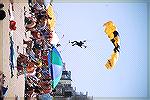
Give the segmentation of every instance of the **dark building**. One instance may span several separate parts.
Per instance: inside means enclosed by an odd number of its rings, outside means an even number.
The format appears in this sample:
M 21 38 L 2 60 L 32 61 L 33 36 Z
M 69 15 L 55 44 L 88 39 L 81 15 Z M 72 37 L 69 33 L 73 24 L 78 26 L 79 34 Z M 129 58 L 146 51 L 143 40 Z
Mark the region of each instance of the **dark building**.
M 76 92 L 76 91 L 71 85 L 71 80 L 72 82 L 71 77 L 71 71 L 66 71 L 65 66 L 64 67 L 64 72 L 63 70 L 61 79 L 56 88 L 56 92 L 54 92 L 54 100 L 93 100 L 93 97 L 88 97 L 88 92 L 85 93 L 87 94 L 84 94 L 80 92 Z

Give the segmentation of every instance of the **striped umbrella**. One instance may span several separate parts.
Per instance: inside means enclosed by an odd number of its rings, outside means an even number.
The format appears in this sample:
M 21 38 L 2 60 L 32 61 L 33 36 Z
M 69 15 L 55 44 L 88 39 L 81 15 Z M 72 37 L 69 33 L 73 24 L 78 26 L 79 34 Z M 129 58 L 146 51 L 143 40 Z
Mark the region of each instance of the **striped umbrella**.
M 55 47 L 53 45 L 52 50 L 49 50 L 48 57 L 48 64 L 49 70 L 51 74 L 52 81 L 51 86 L 52 84 L 52 89 L 56 89 L 55 88 L 60 80 L 61 78 L 63 68 L 63 64 L 62 59 L 59 53 Z

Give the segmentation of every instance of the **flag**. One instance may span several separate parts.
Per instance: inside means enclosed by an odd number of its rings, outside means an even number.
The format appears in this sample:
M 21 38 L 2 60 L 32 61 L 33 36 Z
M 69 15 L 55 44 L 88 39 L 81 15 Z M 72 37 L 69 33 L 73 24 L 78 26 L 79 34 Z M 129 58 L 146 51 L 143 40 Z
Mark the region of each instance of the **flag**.
M 61 78 L 63 68 L 63 64 L 62 59 L 59 53 L 55 47 L 53 45 L 51 52 L 49 49 L 48 58 L 48 65 L 50 73 L 51 73 L 52 83 L 51 82 L 52 89 L 56 89 L 55 88 L 60 80 Z

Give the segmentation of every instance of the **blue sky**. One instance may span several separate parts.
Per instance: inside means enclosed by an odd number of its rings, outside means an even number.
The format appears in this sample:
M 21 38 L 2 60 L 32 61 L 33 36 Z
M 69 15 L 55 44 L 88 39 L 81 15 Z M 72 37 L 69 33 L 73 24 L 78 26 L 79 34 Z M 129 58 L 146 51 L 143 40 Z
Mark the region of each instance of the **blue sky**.
M 72 84 L 77 90 L 85 93 L 87 91 L 89 96 L 100 97 L 143 97 L 147 96 L 147 5 L 144 3 L 54 3 L 54 7 L 56 15 L 57 21 L 56 27 L 56 31 L 60 39 L 64 33 L 64 38 L 59 41 L 62 45 L 62 53 L 61 53 L 63 60 L 66 64 L 67 70 L 72 70 Z M 116 24 L 119 34 L 120 32 L 121 45 L 120 56 L 115 68 L 112 70 L 106 70 L 105 66 L 104 66 L 107 60 L 110 56 L 113 50 L 113 46 L 106 35 L 105 36 L 103 24 L 111 19 Z M 87 40 L 87 49 L 82 49 L 76 46 L 72 47 L 71 44 L 67 44 L 69 40 L 73 41 L 74 40 Z

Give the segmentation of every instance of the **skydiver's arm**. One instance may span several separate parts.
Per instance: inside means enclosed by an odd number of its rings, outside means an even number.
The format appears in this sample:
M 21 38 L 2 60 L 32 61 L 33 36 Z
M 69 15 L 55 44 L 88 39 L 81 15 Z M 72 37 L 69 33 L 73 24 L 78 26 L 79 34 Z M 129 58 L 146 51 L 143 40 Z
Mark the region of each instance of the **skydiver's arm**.
M 86 40 L 82 41 L 85 42 L 86 42 Z

